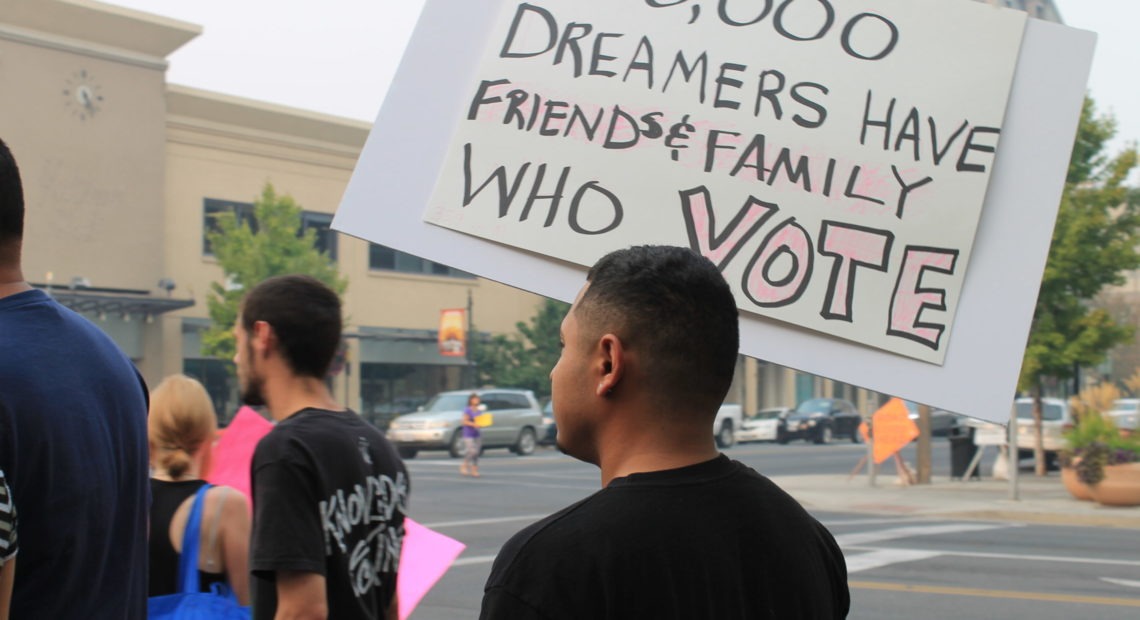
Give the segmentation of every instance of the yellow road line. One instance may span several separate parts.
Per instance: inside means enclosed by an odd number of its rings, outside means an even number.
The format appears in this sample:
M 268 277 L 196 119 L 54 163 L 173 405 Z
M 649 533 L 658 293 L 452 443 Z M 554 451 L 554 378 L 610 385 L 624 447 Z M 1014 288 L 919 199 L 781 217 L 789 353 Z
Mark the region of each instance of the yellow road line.
M 1090 604 L 1113 606 L 1140 607 L 1140 599 L 1072 595 L 1032 592 L 939 586 L 914 585 L 897 583 L 858 581 L 848 581 L 849 589 L 859 589 L 930 594 L 941 594 L 990 598 Z

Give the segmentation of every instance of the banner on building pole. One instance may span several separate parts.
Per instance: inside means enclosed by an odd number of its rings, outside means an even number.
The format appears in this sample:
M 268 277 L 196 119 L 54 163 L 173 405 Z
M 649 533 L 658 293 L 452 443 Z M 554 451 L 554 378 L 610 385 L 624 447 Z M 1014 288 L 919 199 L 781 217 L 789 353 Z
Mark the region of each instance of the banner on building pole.
M 441 311 L 438 338 L 439 352 L 441 356 L 460 357 L 466 357 L 466 309 L 445 309 Z

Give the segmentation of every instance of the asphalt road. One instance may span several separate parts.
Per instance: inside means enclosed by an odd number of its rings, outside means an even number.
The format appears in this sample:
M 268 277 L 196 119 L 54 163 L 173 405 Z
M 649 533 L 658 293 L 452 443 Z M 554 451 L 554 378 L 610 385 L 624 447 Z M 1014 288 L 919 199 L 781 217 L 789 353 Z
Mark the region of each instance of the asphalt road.
M 1107 619 L 1140 617 L 1140 539 L 1134 531 L 992 522 L 932 520 L 901 516 L 881 517 L 839 513 L 815 514 L 832 531 L 846 554 L 852 597 L 851 619 L 915 618 L 1040 619 L 1086 617 Z M 467 544 L 467 549 L 411 616 L 412 620 L 446 620 L 477 617 L 483 584 L 499 546 L 518 529 L 599 489 L 598 470 L 545 448 L 531 457 L 516 457 L 504 451 L 488 451 L 481 463 L 482 478 L 472 479 L 458 475 L 458 462 L 438 453 L 424 453 L 408 462 L 412 483 L 411 516 L 415 520 Z M 751 444 L 728 449 L 727 454 L 771 476 L 850 472 L 866 448 L 848 443 L 819 446 L 799 443 L 787 445 Z M 946 440 L 934 440 L 934 476 L 949 475 L 949 452 Z M 913 447 L 903 456 L 913 464 Z

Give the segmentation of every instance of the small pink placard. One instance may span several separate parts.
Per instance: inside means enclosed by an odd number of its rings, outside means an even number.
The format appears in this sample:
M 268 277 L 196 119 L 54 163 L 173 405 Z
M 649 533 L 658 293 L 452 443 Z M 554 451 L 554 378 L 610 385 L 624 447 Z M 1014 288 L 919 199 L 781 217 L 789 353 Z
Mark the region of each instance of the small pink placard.
M 255 449 L 260 439 L 270 432 L 274 425 L 250 408 L 244 405 L 239 410 L 214 447 L 212 457 L 212 464 L 207 480 L 212 484 L 229 486 L 238 490 L 252 501 L 251 494 L 250 467 Z

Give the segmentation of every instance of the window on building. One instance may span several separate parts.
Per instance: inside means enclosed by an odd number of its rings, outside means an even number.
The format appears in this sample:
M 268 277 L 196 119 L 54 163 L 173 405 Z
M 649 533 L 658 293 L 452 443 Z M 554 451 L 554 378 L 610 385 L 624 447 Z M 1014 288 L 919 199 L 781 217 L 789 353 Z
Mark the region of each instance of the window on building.
M 394 271 L 404 273 L 435 275 L 449 277 L 474 279 L 473 275 L 457 269 L 409 254 L 378 244 L 370 244 L 369 251 L 369 268 L 373 270 Z
M 240 223 L 248 223 L 253 232 L 257 232 L 258 228 L 252 203 L 246 203 L 207 198 L 204 201 L 203 254 L 209 256 L 213 254 L 207 234 L 219 231 L 217 216 L 223 213 L 235 213 Z M 337 260 L 337 233 L 331 229 L 332 214 L 303 211 L 301 217 L 302 221 L 298 236 L 311 229 L 315 230 L 315 247 L 320 251 L 326 253 L 333 261 Z
M 325 253 L 333 260 L 337 260 L 337 233 L 330 228 L 333 218 L 331 214 L 311 212 L 302 212 L 302 225 L 300 235 L 311 229 L 315 230 L 315 245 L 318 250 Z
M 213 256 L 213 253 L 208 234 L 220 231 L 220 227 L 217 220 L 218 216 L 224 213 L 235 213 L 239 223 L 248 223 L 252 231 L 257 232 L 257 223 L 253 215 L 253 205 L 249 203 L 243 203 L 207 198 L 204 202 L 203 255 Z

